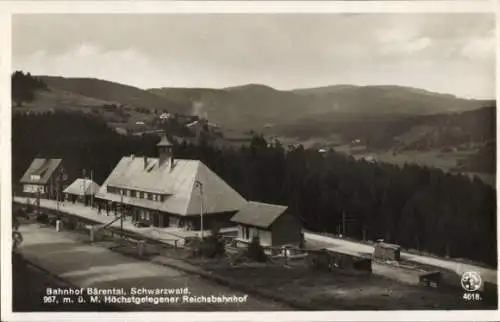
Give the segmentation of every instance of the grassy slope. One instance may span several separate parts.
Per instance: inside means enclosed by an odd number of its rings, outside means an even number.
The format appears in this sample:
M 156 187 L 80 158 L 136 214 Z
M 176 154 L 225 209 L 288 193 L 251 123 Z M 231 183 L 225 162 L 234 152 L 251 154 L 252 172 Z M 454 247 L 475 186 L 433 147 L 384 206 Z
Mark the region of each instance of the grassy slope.
M 101 100 L 118 103 L 122 105 L 150 109 L 166 109 L 172 112 L 185 112 L 187 107 L 171 101 L 165 98 L 135 87 L 107 81 L 103 80 L 84 78 L 69 78 L 42 76 L 40 77 L 50 88 L 54 88 L 90 97 Z

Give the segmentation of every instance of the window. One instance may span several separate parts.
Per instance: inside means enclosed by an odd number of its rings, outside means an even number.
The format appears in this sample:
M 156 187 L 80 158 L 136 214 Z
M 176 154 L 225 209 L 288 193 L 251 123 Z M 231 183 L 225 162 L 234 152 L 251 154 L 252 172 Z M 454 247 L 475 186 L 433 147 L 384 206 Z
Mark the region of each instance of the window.
M 158 196 L 155 194 L 153 194 L 152 197 L 153 201 L 156 201 L 158 199 L 156 197 Z
M 145 196 L 144 197 L 145 199 L 149 199 L 148 193 L 145 192 L 144 194 Z
M 127 196 L 130 197 L 131 195 L 131 191 L 129 190 L 125 191 L 127 192 Z

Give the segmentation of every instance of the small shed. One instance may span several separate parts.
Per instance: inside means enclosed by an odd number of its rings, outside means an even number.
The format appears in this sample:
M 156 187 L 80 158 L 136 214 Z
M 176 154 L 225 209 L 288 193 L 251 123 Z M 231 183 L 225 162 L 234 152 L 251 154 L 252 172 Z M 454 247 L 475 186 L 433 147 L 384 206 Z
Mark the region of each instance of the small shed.
M 87 178 L 78 178 L 63 191 L 67 200 L 74 202 L 78 201 L 82 202 L 87 203 L 90 197 L 95 195 L 99 190 L 100 186 L 92 180 Z
M 390 261 L 398 261 L 400 260 L 400 256 L 401 248 L 399 245 L 382 242 L 378 242 L 375 246 L 373 256 L 375 260 Z
M 340 269 L 355 270 L 360 271 L 371 272 L 371 259 L 363 257 L 331 251 L 326 249 L 319 250 L 309 250 L 308 255 L 306 260 L 310 268 L 326 271 L 331 271 L 336 268 Z

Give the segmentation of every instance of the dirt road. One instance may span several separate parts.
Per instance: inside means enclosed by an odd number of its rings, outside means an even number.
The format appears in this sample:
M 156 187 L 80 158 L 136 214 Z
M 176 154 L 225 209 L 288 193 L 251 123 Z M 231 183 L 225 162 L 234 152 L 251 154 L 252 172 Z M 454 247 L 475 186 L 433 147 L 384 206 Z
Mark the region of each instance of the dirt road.
M 282 310 L 287 308 L 282 305 L 265 299 L 260 299 L 217 284 L 201 277 L 149 262 L 142 261 L 113 252 L 103 247 L 94 246 L 80 243 L 63 233 L 57 233 L 53 227 L 43 227 L 36 223 L 21 225 L 20 230 L 24 238 L 20 251 L 24 258 L 44 269 L 81 288 L 96 288 L 100 289 L 123 288 L 131 296 L 131 288 L 162 289 L 188 289 L 190 297 L 210 296 L 242 297 L 247 296 L 246 301 L 238 303 L 188 303 L 181 301 L 177 303 L 166 303 L 154 304 L 150 303 L 118 305 L 120 309 L 131 310 L 177 311 L 181 310 L 196 311 L 202 311 L 269 310 Z M 37 293 L 41 290 L 32 290 Z

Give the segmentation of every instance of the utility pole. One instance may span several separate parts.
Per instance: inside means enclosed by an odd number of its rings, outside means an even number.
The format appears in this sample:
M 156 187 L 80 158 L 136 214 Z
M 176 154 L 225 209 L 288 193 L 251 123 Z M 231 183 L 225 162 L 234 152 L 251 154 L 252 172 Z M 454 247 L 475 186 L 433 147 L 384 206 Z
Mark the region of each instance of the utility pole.
M 59 210 L 60 196 L 63 180 L 64 180 L 63 175 L 63 169 L 61 168 L 59 168 L 56 178 L 56 197 L 57 211 L 59 216 Z
M 120 213 L 120 229 L 121 237 L 123 240 L 123 190 L 121 190 L 121 196 Z
M 42 187 L 40 185 L 38 186 L 36 202 L 37 204 L 37 215 L 40 214 L 40 203 L 41 191 Z
M 342 234 L 344 238 L 345 236 L 346 227 L 345 214 L 345 210 L 343 210 L 342 215 Z
M 93 208 L 94 204 L 93 195 L 94 193 L 92 189 L 93 189 L 93 171 L 91 168 L 90 173 L 90 180 L 91 178 L 90 187 L 90 192 L 91 204 L 91 208 Z
M 84 206 L 86 206 L 86 201 L 85 184 L 85 177 L 86 173 L 85 169 L 82 170 L 83 184 L 83 188 L 82 186 L 83 194 L 83 198 Z
M 200 217 L 201 239 L 205 238 L 204 237 L 203 217 L 203 212 L 204 208 L 203 201 L 203 185 L 200 181 L 196 180 L 195 183 L 195 188 L 196 186 L 199 190 L 200 196 Z
M 57 184 L 56 199 L 57 211 L 59 215 L 59 184 Z

